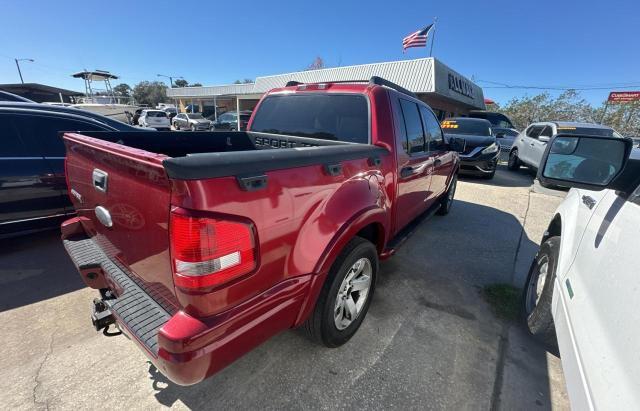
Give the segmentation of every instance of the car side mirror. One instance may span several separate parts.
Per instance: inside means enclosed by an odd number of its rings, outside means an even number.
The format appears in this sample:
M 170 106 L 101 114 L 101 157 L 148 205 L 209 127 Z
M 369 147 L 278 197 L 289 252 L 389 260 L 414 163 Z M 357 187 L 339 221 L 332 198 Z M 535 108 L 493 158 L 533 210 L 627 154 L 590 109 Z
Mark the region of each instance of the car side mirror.
M 552 138 L 546 148 L 541 161 L 541 165 L 538 170 L 537 177 L 542 186 L 551 188 L 555 186 L 582 188 L 597 191 L 607 188 L 626 193 L 631 193 L 637 184 L 640 174 L 640 159 L 630 161 L 629 155 L 633 146 L 631 139 L 611 137 L 602 137 L 581 135 L 559 134 Z
M 450 137 L 448 142 L 449 148 L 449 150 L 454 151 L 461 153 L 465 151 L 466 145 L 466 141 L 464 138 L 454 137 Z
M 546 143 L 550 141 L 550 137 L 546 136 L 539 136 L 538 139 L 540 142 L 544 142 Z

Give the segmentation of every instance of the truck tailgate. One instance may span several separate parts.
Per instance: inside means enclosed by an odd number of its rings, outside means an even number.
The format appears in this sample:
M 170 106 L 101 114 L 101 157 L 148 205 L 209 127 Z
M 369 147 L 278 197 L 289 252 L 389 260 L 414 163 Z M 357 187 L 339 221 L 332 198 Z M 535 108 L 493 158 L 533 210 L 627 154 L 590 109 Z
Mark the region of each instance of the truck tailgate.
M 85 230 L 108 257 L 121 263 L 129 270 L 133 280 L 141 286 L 161 304 L 167 308 L 176 306 L 175 294 L 170 262 L 168 225 L 169 221 L 171 187 L 161 162 L 166 156 L 132 148 L 85 136 L 68 133 L 64 137 L 67 150 L 66 163 L 66 174 L 71 199 L 80 217 L 84 217 Z

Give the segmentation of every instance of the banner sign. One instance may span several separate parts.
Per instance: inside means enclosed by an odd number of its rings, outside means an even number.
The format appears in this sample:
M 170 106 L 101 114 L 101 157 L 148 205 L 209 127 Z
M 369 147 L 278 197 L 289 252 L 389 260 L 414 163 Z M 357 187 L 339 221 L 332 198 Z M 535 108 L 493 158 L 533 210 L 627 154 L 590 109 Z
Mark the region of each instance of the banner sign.
M 609 94 L 608 101 L 610 103 L 625 103 L 637 101 L 640 101 L 640 91 L 623 91 L 621 92 L 612 92 Z

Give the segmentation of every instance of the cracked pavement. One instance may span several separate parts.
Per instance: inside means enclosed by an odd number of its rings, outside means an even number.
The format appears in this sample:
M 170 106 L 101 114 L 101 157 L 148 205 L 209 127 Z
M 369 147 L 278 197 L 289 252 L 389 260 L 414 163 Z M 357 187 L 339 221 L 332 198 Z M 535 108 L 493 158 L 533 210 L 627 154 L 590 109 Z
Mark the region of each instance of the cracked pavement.
M 179 387 L 167 381 L 132 343 L 123 336 L 108 338 L 94 331 L 89 320 L 89 306 L 96 293 L 84 287 L 54 232 L 0 242 L 0 321 L 2 325 L 0 361 L 0 399 L 5 409 L 85 409 L 110 404 L 135 409 L 170 407 L 178 409 L 342 409 L 355 408 L 388 409 L 569 409 L 559 358 L 547 353 L 526 334 L 520 325 L 498 321 L 480 294 L 482 285 L 511 282 L 520 287 L 539 241 L 561 197 L 532 190 L 532 176 L 524 170 L 516 174 L 501 168 L 493 181 L 468 178 L 460 182 L 451 214 L 424 222 L 393 258 L 382 264 L 374 301 L 360 330 L 347 345 L 333 350 L 314 345 L 296 331 L 282 332 L 207 381 L 192 387 Z

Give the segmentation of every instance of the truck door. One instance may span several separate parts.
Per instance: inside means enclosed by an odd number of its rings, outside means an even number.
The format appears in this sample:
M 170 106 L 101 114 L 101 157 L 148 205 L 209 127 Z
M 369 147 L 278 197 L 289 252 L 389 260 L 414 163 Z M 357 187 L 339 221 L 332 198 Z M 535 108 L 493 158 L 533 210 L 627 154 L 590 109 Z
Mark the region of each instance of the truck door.
M 574 261 L 565 278 L 559 279 L 560 294 L 566 303 L 571 330 L 579 359 L 594 399 L 599 400 L 595 407 L 616 403 L 615 397 L 632 400 L 628 405 L 640 403 L 640 393 L 636 384 L 640 379 L 640 354 L 638 350 L 638 337 L 637 326 L 640 322 L 640 312 L 637 301 L 640 288 L 640 276 L 638 272 L 637 241 L 640 236 L 640 185 L 630 197 L 624 198 L 609 189 L 596 206 L 595 211 L 588 223 L 575 257 Z M 610 388 L 613 380 L 616 385 L 615 389 Z
M 534 162 L 532 151 L 535 144 L 533 143 L 535 142 L 545 126 L 543 125 L 533 125 L 528 128 L 525 133 L 522 133 L 518 138 L 519 153 L 518 154 L 520 159 L 529 165 L 533 165 L 537 166 L 537 163 Z
M 420 106 L 426 137 L 427 151 L 433 158 L 433 170 L 430 183 L 428 207 L 447 189 L 447 178 L 451 175 L 454 164 L 454 153 L 447 150 L 440 124 L 432 111 L 425 106 Z
M 394 119 L 396 127 L 397 179 L 397 195 L 395 211 L 396 223 L 396 232 L 426 210 L 430 198 L 429 193 L 431 181 L 431 175 L 433 171 L 434 157 L 426 151 L 426 145 L 425 136 L 418 104 L 412 101 L 403 99 L 397 99 L 394 109 Z

